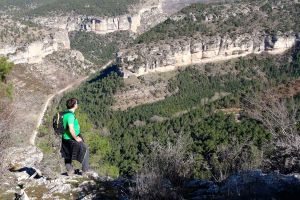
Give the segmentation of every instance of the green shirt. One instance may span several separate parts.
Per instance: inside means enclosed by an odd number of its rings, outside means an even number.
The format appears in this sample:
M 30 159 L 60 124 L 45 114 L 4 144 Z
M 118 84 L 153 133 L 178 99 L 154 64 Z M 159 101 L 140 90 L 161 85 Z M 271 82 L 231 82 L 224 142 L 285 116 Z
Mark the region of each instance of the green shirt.
M 69 140 L 73 138 L 69 130 L 69 126 L 67 125 L 74 124 L 74 128 L 76 136 L 78 136 L 80 133 L 80 127 L 78 121 L 75 117 L 75 115 L 71 110 L 70 112 L 72 113 L 66 113 L 63 118 L 63 124 L 65 131 L 63 134 L 63 139 Z

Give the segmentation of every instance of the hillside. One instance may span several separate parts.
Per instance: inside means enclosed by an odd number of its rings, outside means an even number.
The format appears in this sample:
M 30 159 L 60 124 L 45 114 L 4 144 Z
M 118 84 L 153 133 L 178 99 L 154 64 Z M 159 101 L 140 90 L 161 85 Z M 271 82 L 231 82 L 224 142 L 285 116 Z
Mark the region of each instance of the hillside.
M 194 4 L 183 9 L 171 17 L 165 22 L 160 24 L 146 33 L 139 36 L 136 41 L 138 44 L 156 42 L 161 40 L 176 39 L 182 37 L 193 37 L 195 34 L 205 36 L 228 35 L 237 37 L 238 36 L 246 33 L 250 34 L 254 32 L 259 32 L 263 34 L 276 34 L 279 32 L 283 33 L 291 31 L 298 33 L 300 30 L 299 15 L 300 5 L 295 1 L 282 0 L 278 1 L 249 1 L 245 0 L 234 3 L 223 4 L 225 3 L 205 4 Z
M 29 13 L 33 15 L 47 15 L 47 14 L 56 12 L 57 13 L 68 13 L 73 12 L 77 14 L 83 15 L 114 16 L 121 15 L 127 13 L 128 13 L 128 6 L 131 5 L 135 4 L 139 2 L 139 0 L 123 0 L 119 1 L 105 0 L 88 0 L 83 2 L 79 0 L 67 0 L 61 1 L 55 0 L 51 0 L 44 4 L 40 6 L 39 6 Z
M 300 62 L 300 33 L 299 20 L 300 6 L 298 1 L 251 0 L 224 1 L 180 0 L 157 0 L 149 1 L 127 0 L 122 1 L 94 0 L 83 1 L 73 0 L 58 1 L 54 0 L 0 1 L 1 11 L 0 21 L 3 25 L 0 29 L 0 59 L 14 63 L 13 68 L 9 65 L 0 65 L 0 161 L 0 183 L 0 198 L 28 197 L 39 199 L 224 199 L 240 197 L 265 198 L 280 198 L 287 195 L 293 197 L 299 195 L 300 101 L 299 88 Z M 65 102 L 70 97 L 77 97 L 80 103 L 76 114 L 85 143 L 89 146 L 92 174 L 82 175 L 79 162 L 74 162 L 77 174 L 67 176 L 63 160 L 60 154 L 61 139 L 53 133 L 52 120 L 55 113 L 66 109 Z M 197 2 L 215 2 L 210 4 L 202 4 Z
M 78 0 L 66 0 L 62 1 L 54 0 L 24 0 L 26 1 L 20 0 L 1 0 L 0 3 L 2 10 L 6 8 L 11 8 L 15 7 L 16 9 L 25 8 L 28 10 L 22 14 L 41 16 L 46 16 L 52 13 L 70 13 L 72 12 L 76 14 L 85 15 L 90 15 L 111 16 L 115 16 L 123 14 L 128 13 L 128 6 L 135 4 L 139 2 L 139 0 L 124 0 L 120 1 L 102 0 L 88 0 L 83 2 Z
M 273 54 L 280 53 L 294 46 L 299 40 L 300 23 L 298 22 L 300 9 L 300 4 L 294 1 L 284 1 L 243 1 L 235 3 L 219 4 L 208 5 L 202 4 L 196 4 L 186 8 L 144 34 L 139 35 L 136 40 L 137 44 L 129 48 L 121 50 L 118 54 L 118 62 L 122 67 L 126 77 L 132 75 L 137 76 L 157 71 L 170 71 L 182 66 L 187 65 L 221 61 L 243 56 L 265 52 Z

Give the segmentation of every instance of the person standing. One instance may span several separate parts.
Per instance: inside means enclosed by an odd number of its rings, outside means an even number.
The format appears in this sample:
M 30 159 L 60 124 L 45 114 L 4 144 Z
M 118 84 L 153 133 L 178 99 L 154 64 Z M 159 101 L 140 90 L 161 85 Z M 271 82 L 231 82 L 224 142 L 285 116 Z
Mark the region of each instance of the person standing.
M 78 162 L 82 163 L 82 169 L 83 173 L 88 172 L 90 168 L 89 165 L 89 150 L 87 146 L 84 142 L 82 137 L 80 133 L 80 126 L 77 119 L 75 115 L 75 112 L 78 107 L 78 100 L 75 98 L 71 98 L 66 101 L 67 110 L 63 116 L 63 122 L 64 130 L 65 130 L 62 136 L 61 154 L 64 159 L 64 160 L 68 175 L 71 175 L 75 173 L 72 163 L 73 160 L 77 160 Z

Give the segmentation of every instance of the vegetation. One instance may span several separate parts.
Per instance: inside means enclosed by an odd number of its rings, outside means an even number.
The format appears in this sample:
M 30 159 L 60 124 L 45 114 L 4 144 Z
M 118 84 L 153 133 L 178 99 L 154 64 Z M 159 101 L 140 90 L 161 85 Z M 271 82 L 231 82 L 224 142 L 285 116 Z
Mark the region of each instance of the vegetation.
M 274 34 L 275 30 L 283 33 L 292 30 L 298 33 L 300 30 L 298 14 L 300 11 L 300 5 L 291 1 L 281 1 L 284 7 L 277 6 L 276 2 L 269 0 L 267 1 L 243 1 L 239 3 L 230 4 L 230 6 L 226 6 L 223 4 L 205 5 L 207 4 L 194 4 L 181 10 L 177 15 L 179 16 L 184 15 L 183 19 L 176 20 L 171 17 L 164 22 L 156 26 L 149 31 L 139 36 L 136 41 L 138 43 L 147 43 L 181 37 L 192 37 L 198 33 L 203 36 L 228 35 L 235 36 L 244 33 L 252 33 L 253 30 Z M 253 6 L 257 6 L 260 11 L 254 11 L 246 12 L 246 7 L 253 10 Z M 276 9 L 272 9 L 272 5 L 275 5 Z
M 0 81 L 2 82 L 6 82 L 7 75 L 10 73 L 13 67 L 13 63 L 9 62 L 7 58 L 1 57 L 0 58 Z
M 62 1 L 58 0 L 49 0 L 42 4 L 33 10 L 30 14 L 37 15 L 43 15 L 55 12 L 69 13 L 72 12 L 78 14 L 88 15 L 107 16 L 115 16 L 124 14 L 128 12 L 128 6 L 139 2 L 139 0 L 120 0 L 116 1 L 108 0 L 88 0 L 84 1 L 76 0 L 66 0 Z
M 131 40 L 129 36 L 129 32 L 123 31 L 105 35 L 99 35 L 95 33 L 79 32 L 74 32 L 70 33 L 71 48 L 76 49 L 80 51 L 84 54 L 85 58 L 94 63 L 99 65 L 103 65 L 107 63 L 107 62 L 115 57 L 115 53 L 119 50 L 119 48 L 127 44 Z
M 8 61 L 8 59 L 4 57 L 0 57 L 0 112 L 2 111 L 3 107 L 1 100 L 3 100 L 4 97 L 8 97 L 11 99 L 13 95 L 13 88 L 12 84 L 7 83 L 7 77 L 12 70 L 14 65 L 14 64 Z
M 12 116 L 13 110 L 11 106 L 11 102 L 13 98 L 13 86 L 11 83 L 7 83 L 7 77 L 12 70 L 14 65 L 13 63 L 9 62 L 7 58 L 1 57 L 0 58 L 0 148 L 4 149 L 5 148 L 10 145 L 11 141 L 10 135 L 5 134 L 5 130 L 8 128 L 11 121 L 9 120 L 12 120 Z
M 114 72 L 103 72 L 83 85 L 77 90 L 70 93 L 65 96 L 59 109 L 63 109 L 63 103 L 67 98 L 75 96 L 80 99 L 80 112 L 85 113 L 89 122 L 93 124 L 95 132 L 99 134 L 99 142 L 90 142 L 95 156 L 93 163 L 98 163 L 102 162 L 101 166 L 108 164 L 122 175 L 134 175 L 141 166 L 140 155 L 148 155 L 151 151 L 151 144 L 156 141 L 164 145 L 175 142 L 176 138 L 181 134 L 189 140 L 187 152 L 193 154 L 195 161 L 195 167 L 193 173 L 194 177 L 209 178 L 215 177 L 216 180 L 220 180 L 236 170 L 253 168 L 261 164 L 260 152 L 263 146 L 270 138 L 270 134 L 257 122 L 243 116 L 238 123 L 232 115 L 226 115 L 216 111 L 222 108 L 240 107 L 240 103 L 246 94 L 259 91 L 265 88 L 277 85 L 296 78 L 299 68 L 296 54 L 294 62 L 286 64 L 289 58 L 263 58 L 256 56 L 247 59 L 241 58 L 236 62 L 229 62 L 225 65 L 232 65 L 234 70 L 224 75 L 206 73 L 205 75 L 195 67 L 190 67 L 180 72 L 177 77 L 170 81 L 169 86 L 170 91 L 179 88 L 176 94 L 160 102 L 136 107 L 125 111 L 113 111 L 109 108 L 114 102 L 112 95 L 122 87 L 122 79 Z M 240 144 L 242 152 L 236 150 L 237 157 L 224 159 L 222 152 L 229 149 L 236 144 Z M 149 119 L 155 115 L 166 117 L 164 122 L 156 122 Z M 143 126 L 133 125 L 136 120 L 146 122 Z M 103 144 L 106 150 L 102 154 L 98 152 Z M 248 158 L 243 162 L 238 162 L 236 158 Z M 230 166 L 225 166 L 229 159 L 231 159 Z M 228 94 L 222 98 L 220 94 Z M 258 75 L 263 73 L 265 77 Z M 212 98 L 218 95 L 220 98 Z
M 4 8 L 8 6 L 13 6 L 20 7 L 29 6 L 33 4 L 35 4 L 39 2 L 44 2 L 42 1 L 46 2 L 46 0 L 0 0 L 0 5 L 3 9 Z

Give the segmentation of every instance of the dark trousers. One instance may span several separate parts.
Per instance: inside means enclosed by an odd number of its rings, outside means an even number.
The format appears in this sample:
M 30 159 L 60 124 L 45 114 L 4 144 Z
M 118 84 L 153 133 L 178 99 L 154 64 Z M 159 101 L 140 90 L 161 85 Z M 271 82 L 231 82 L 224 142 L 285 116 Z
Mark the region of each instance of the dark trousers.
M 85 172 L 89 170 L 89 151 L 87 148 L 82 162 L 82 171 Z M 69 170 L 69 172 L 74 170 L 72 164 L 72 159 L 65 159 L 65 165 L 68 172 Z

